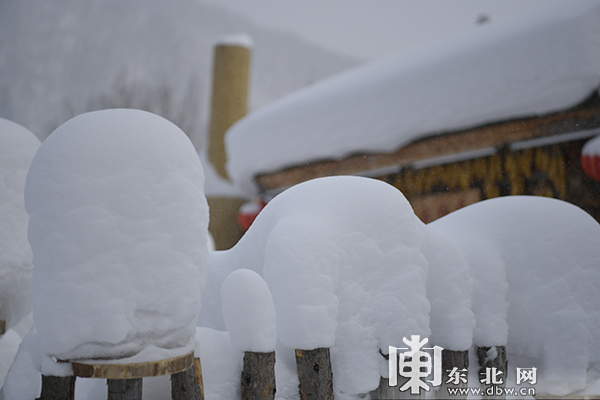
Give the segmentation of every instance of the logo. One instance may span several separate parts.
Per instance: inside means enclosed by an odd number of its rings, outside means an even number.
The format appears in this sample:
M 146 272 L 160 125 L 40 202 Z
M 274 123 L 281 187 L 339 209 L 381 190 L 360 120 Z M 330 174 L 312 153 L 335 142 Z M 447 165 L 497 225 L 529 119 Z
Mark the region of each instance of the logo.
M 441 385 L 442 381 L 442 372 L 441 368 L 442 352 L 442 348 L 438 346 L 431 348 L 422 348 L 428 341 L 427 337 L 420 341 L 420 335 L 412 335 L 410 340 L 403 338 L 403 342 L 410 348 L 397 348 L 389 345 L 389 386 L 398 386 L 398 375 L 409 379 L 399 390 L 404 391 L 410 389 L 410 394 L 419 394 L 421 389 L 428 391 L 433 387 Z M 433 350 L 433 360 L 430 353 L 422 350 Z M 433 375 L 433 380 L 424 380 L 431 375 Z M 404 352 L 399 353 L 398 350 L 409 350 Z
M 430 391 L 432 387 L 437 387 L 443 384 L 442 369 L 442 355 L 443 347 L 435 346 L 428 348 L 423 347 L 429 342 L 427 338 L 421 339 L 419 335 L 412 335 L 410 340 L 403 338 L 403 342 L 409 347 L 398 347 L 389 346 L 389 387 L 399 386 L 398 377 L 404 377 L 403 385 L 399 387 L 400 392 L 409 390 L 412 395 L 419 394 L 421 390 Z M 537 368 L 516 368 L 516 385 L 529 384 L 528 387 L 514 387 L 508 388 L 504 387 L 505 381 L 505 372 L 496 367 L 486 367 L 480 371 L 479 383 L 484 387 L 466 387 L 462 384 L 468 384 L 468 372 L 467 368 L 452 367 L 451 371 L 446 369 L 448 379 L 445 383 L 455 387 L 447 387 L 449 396 L 465 396 L 469 394 L 480 397 L 485 395 L 490 396 L 531 396 L 535 395 L 535 388 L 529 387 L 537 382 Z

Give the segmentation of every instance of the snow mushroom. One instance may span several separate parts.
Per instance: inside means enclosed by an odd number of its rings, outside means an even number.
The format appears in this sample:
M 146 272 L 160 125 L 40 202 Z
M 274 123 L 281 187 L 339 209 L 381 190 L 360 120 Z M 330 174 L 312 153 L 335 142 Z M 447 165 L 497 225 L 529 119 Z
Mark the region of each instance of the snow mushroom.
M 113 109 L 82 114 L 64 123 L 49 136 L 34 157 L 25 185 L 25 204 L 30 217 L 28 234 L 33 254 L 34 317 L 44 355 L 61 359 L 117 359 L 133 356 L 145 350 L 146 361 L 183 355 L 191 350 L 208 261 L 207 233 L 208 209 L 203 190 L 204 176 L 200 161 L 189 139 L 177 126 L 163 118 L 140 110 Z

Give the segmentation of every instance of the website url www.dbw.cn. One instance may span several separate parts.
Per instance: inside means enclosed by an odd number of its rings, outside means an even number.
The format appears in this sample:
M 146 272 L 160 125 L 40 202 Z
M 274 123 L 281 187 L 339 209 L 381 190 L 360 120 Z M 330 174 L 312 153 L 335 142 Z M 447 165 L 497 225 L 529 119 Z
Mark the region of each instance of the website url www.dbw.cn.
M 493 386 L 486 388 L 479 387 L 457 388 L 447 388 L 449 396 L 476 396 L 480 397 L 485 396 L 491 397 L 492 396 L 520 397 L 531 396 L 536 396 L 535 388 L 521 387 L 523 388 L 507 388 L 499 386 Z

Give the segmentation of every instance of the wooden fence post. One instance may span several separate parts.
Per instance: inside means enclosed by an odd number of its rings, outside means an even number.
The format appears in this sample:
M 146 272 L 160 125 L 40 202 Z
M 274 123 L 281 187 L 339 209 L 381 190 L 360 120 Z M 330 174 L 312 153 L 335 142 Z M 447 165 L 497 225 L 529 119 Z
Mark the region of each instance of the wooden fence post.
M 202 397 L 202 400 L 204 397 L 204 393 L 203 378 L 202 371 L 201 362 L 200 358 L 194 358 L 194 367 L 198 384 L 200 388 L 200 393 Z
M 482 399 L 504 399 L 505 395 L 503 390 L 506 386 L 507 368 L 508 361 L 506 355 L 506 350 L 505 346 L 495 346 L 491 347 L 477 347 L 477 356 L 480 367 L 479 372 L 479 379 L 482 387 L 486 394 Z M 502 372 L 495 376 L 503 382 L 499 384 L 492 382 L 488 384 L 482 382 L 482 378 L 488 378 L 491 380 L 495 378 L 492 372 L 494 367 L 496 372 Z M 502 394 L 496 393 L 496 388 L 502 389 Z M 495 392 L 490 395 L 487 394 L 487 390 Z
M 42 375 L 42 383 L 41 396 L 38 400 L 74 400 L 75 392 L 75 376 L 58 377 L 56 376 L 48 376 Z
M 243 368 L 241 376 L 241 396 L 242 400 L 247 400 L 262 399 L 267 400 L 275 398 L 276 388 L 275 363 L 276 361 L 275 352 L 264 353 L 254 352 L 245 352 Z
M 171 375 L 171 384 L 172 400 L 204 400 L 203 392 L 200 387 L 194 365 L 192 365 L 189 369 Z
M 442 384 L 438 391 L 437 398 L 441 398 L 445 399 L 449 398 L 459 400 L 467 398 L 467 395 L 461 396 L 457 395 L 450 396 L 448 389 L 468 389 L 468 375 L 469 357 L 468 350 L 463 351 L 443 350 L 442 352 Z M 454 373 L 453 376 L 449 374 Z
M 299 380 L 300 400 L 334 400 L 332 372 L 329 348 L 317 348 L 313 350 L 306 350 L 296 349 L 296 363 Z
M 2 335 L 6 333 L 6 328 L 7 324 L 5 319 L 0 319 L 0 335 Z
M 107 379 L 108 400 L 142 400 L 142 384 L 143 386 L 142 378 L 135 379 Z

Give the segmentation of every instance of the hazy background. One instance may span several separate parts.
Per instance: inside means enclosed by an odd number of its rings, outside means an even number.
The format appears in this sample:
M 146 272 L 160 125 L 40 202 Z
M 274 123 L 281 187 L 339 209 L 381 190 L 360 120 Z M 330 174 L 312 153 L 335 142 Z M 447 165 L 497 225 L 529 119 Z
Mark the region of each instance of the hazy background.
M 287 31 L 311 42 L 363 60 L 378 58 L 404 49 L 408 47 L 422 44 L 441 36 L 462 30 L 476 23 L 482 18 L 501 19 L 549 5 L 549 0 L 420 0 L 250 0 L 200 0 L 225 8 L 249 19 L 258 25 Z

